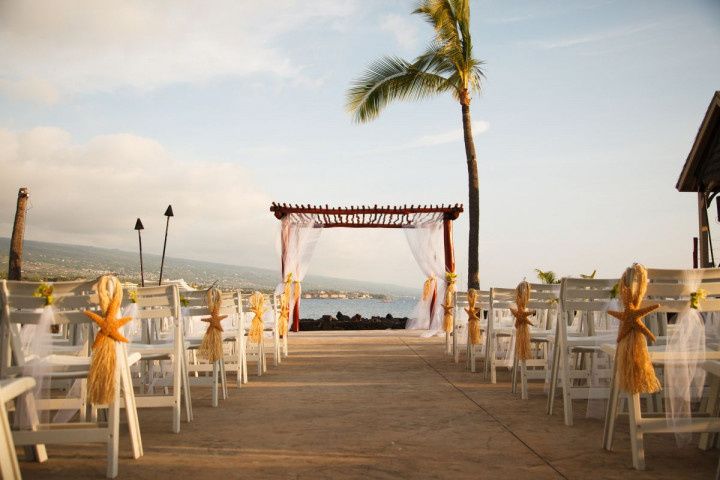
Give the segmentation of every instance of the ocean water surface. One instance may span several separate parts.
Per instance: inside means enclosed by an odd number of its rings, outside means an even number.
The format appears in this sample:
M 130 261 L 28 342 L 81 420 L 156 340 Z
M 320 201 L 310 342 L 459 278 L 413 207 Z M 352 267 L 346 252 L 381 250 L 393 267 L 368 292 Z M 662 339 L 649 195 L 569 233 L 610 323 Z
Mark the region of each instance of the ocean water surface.
M 393 317 L 410 317 L 417 302 L 417 299 L 406 297 L 391 300 L 367 299 L 302 299 L 300 306 L 300 314 L 301 318 L 306 318 L 317 319 L 325 315 L 330 315 L 334 316 L 339 312 L 349 316 L 353 316 L 359 314 L 366 318 L 374 316 L 385 316 L 390 313 Z

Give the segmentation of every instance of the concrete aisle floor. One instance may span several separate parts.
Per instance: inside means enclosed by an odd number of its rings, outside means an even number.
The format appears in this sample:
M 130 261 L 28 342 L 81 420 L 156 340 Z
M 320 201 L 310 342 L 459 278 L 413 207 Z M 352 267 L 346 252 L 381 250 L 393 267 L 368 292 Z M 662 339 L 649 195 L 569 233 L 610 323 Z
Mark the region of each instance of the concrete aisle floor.
M 291 337 L 291 357 L 261 377 L 251 376 L 250 383 L 237 390 L 232 377 L 230 395 L 218 408 L 210 407 L 209 388 L 193 387 L 195 422 L 183 423 L 180 435 L 170 434 L 171 418 L 169 409 L 140 410 L 145 456 L 138 460 L 130 460 L 128 435 L 124 430 L 121 439 L 120 478 L 137 479 L 276 479 L 380 479 L 403 478 L 422 479 L 619 478 L 648 479 L 713 478 L 718 459 L 718 451 L 702 452 L 692 447 L 678 449 L 671 434 L 646 437 L 647 472 L 632 471 L 626 423 L 621 420 L 614 453 L 601 450 L 602 423 L 577 413 L 575 427 L 564 427 L 559 404 L 555 416 L 545 416 L 545 399 L 541 385 L 533 385 L 529 402 L 509 393 L 508 374 L 502 373 L 496 386 L 482 380 L 482 374 L 470 374 L 443 355 L 440 338 L 424 339 L 401 332 L 382 331 L 353 333 L 305 333 Z M 105 466 L 104 447 L 95 445 L 55 446 L 48 446 L 50 459 L 46 464 L 20 463 L 25 479 L 53 478 L 58 479 L 104 478 Z

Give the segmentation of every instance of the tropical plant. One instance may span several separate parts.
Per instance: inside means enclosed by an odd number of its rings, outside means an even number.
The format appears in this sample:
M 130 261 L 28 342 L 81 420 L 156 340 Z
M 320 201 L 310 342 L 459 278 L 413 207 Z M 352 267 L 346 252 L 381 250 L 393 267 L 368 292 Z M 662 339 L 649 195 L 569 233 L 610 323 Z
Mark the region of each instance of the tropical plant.
M 580 274 L 580 277 L 584 279 L 594 279 L 596 275 L 597 271 L 598 270 L 592 270 L 594 271 L 590 274 L 589 275 L 585 274 Z
M 547 284 L 559 284 L 560 280 L 556 278 L 556 274 L 552 271 L 543 271 L 539 269 L 535 269 L 538 278 L 542 283 Z
M 385 56 L 373 62 L 361 76 L 353 81 L 347 93 L 347 108 L 357 122 L 364 123 L 375 119 L 388 104 L 395 100 L 417 100 L 444 93 L 450 93 L 461 105 L 463 131 L 468 175 L 469 221 L 468 288 L 479 289 L 479 184 L 476 154 L 473 137 L 470 111 L 471 93 L 480 91 L 483 74 L 481 68 L 482 62 L 474 58 L 470 27 L 470 11 L 469 0 L 422 0 L 414 13 L 422 16 L 434 28 L 435 38 L 426 51 L 411 62 L 394 56 Z

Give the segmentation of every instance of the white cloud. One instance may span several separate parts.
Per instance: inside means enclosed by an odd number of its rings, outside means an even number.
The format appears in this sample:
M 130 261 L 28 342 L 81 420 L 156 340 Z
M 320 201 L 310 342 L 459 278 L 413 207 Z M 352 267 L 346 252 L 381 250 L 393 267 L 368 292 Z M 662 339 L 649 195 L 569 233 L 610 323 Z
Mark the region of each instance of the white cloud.
M 455 142 L 462 140 L 464 135 L 462 128 L 454 130 L 440 133 L 422 136 L 409 144 L 408 145 L 412 147 L 423 147 L 440 145 Z M 471 123 L 473 136 L 476 136 L 487 131 L 489 127 L 489 122 L 485 121 L 475 121 Z
M 370 151 L 362 152 L 363 155 L 393 152 L 427 147 L 431 147 L 463 141 L 464 134 L 462 128 L 458 128 L 452 130 L 420 136 L 412 140 L 399 144 L 376 148 Z M 489 129 L 490 125 L 488 121 L 481 120 L 472 122 L 472 129 L 473 137 L 483 134 Z
M 0 93 L 9 97 L 24 100 L 28 100 L 47 105 L 51 105 L 57 103 L 59 99 L 59 94 L 56 88 L 52 84 L 47 81 L 29 78 L 22 80 L 18 80 L 14 81 L 6 80 L 0 78 Z
M 401 48 L 408 50 L 414 48 L 418 42 L 418 29 L 416 25 L 418 20 L 407 15 L 387 14 L 382 17 L 380 21 L 380 26 L 381 30 L 391 33 Z
M 303 76 L 302 68 L 277 45 L 281 37 L 310 23 L 332 22 L 350 15 L 353 10 L 352 0 L 316 0 L 309 2 L 278 0 L 271 2 L 243 2 L 223 0 L 213 2 L 187 1 L 56 0 L 51 2 L 30 0 L 21 2 L 0 2 L 0 55 L 3 59 L 3 69 L 0 73 L 0 93 L 19 98 L 31 98 L 44 103 L 52 103 L 66 95 L 109 91 L 122 87 L 145 90 L 181 82 L 200 83 L 214 78 L 264 74 L 312 85 L 319 81 Z
M 28 239 L 83 244 L 133 250 L 136 239 L 132 227 L 137 216 L 145 223 L 145 241 L 148 251 L 159 251 L 164 227 L 162 213 L 167 205 L 172 203 L 176 216 L 171 227 L 170 256 L 260 266 L 272 266 L 276 264 L 274 242 L 277 226 L 268 209 L 270 201 L 260 182 L 247 170 L 238 164 L 223 162 L 184 162 L 175 159 L 171 152 L 154 140 L 129 134 L 118 134 L 98 136 L 78 144 L 67 131 L 50 126 L 18 132 L 0 128 L 0 191 L 13 192 L 22 186 L 30 187 L 32 208 L 28 212 L 27 235 Z M 3 195 L 0 202 L 0 235 L 9 237 L 15 205 L 13 195 Z
M 585 34 L 573 37 L 567 37 L 562 39 L 550 40 L 537 40 L 523 43 L 536 48 L 545 49 L 553 49 L 573 47 L 586 44 L 603 42 L 633 35 L 654 29 L 660 24 L 656 22 L 646 24 L 626 27 L 599 32 Z

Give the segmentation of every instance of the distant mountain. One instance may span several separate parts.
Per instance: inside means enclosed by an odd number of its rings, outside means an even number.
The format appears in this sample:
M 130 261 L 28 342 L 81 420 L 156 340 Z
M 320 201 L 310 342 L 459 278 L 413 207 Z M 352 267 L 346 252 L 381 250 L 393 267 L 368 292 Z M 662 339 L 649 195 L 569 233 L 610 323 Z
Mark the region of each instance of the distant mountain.
M 122 280 L 139 283 L 139 262 L 137 252 L 131 252 L 87 246 L 42 242 L 26 240 L 24 244 L 23 261 L 23 277 L 29 280 L 42 278 L 52 280 L 62 279 L 93 278 L 108 272 L 118 275 Z M 279 274 L 277 270 L 223 264 L 167 257 L 165 263 L 163 276 L 167 279 L 184 279 L 188 282 L 207 286 L 218 280 L 220 287 L 232 287 L 246 289 L 273 290 L 277 284 Z M 308 275 L 303 283 L 303 290 L 328 290 L 352 292 L 363 292 L 396 296 L 415 296 L 419 293 L 414 289 L 396 285 L 312 275 Z M 153 254 L 144 254 L 144 266 L 146 282 L 157 282 L 161 256 Z M 9 238 L 0 237 L 0 276 L 6 277 L 8 265 Z

